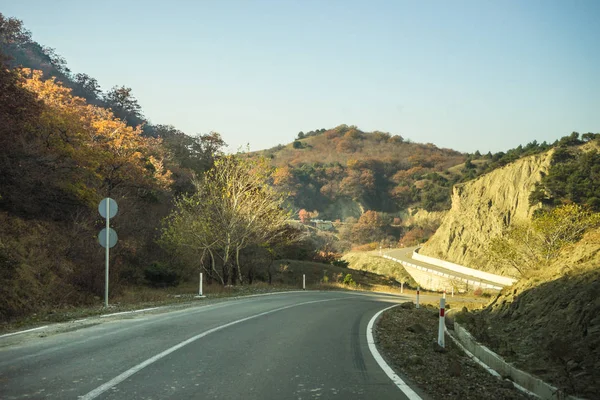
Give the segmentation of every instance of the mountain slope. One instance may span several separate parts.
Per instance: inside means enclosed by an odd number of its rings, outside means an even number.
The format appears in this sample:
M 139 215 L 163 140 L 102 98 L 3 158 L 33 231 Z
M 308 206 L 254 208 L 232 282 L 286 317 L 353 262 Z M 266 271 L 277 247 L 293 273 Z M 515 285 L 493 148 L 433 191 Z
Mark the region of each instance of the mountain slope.
M 414 205 L 419 205 L 429 210 L 443 210 L 449 207 L 450 186 L 461 179 L 461 173 L 450 173 L 448 169 L 464 162 L 466 155 L 453 150 L 437 148 L 434 144 L 419 144 L 382 132 L 364 132 L 353 126 L 342 125 L 329 130 L 321 130 L 305 135 L 286 146 L 281 145 L 258 153 L 269 158 L 277 170 L 273 177 L 273 184 L 283 191 L 290 193 L 292 205 L 298 209 L 318 210 L 323 218 L 332 219 L 345 218 L 349 216 L 357 217 L 366 210 L 371 210 L 394 213 Z
M 474 180 L 454 187 L 452 198 L 452 208 L 445 217 L 439 229 L 421 249 L 421 253 L 471 267 L 511 276 L 518 276 L 517 270 L 499 270 L 488 261 L 487 252 L 490 238 L 500 235 L 507 228 L 513 224 L 529 220 L 537 206 L 530 206 L 529 197 L 550 167 L 553 150 L 542 154 L 526 157 Z

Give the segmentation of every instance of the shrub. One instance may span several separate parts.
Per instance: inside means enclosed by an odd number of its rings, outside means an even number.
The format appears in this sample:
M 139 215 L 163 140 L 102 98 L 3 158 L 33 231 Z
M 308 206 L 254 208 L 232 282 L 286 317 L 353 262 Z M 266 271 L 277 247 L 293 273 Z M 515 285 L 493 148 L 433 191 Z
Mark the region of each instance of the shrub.
M 346 268 L 349 266 L 349 262 L 345 260 L 341 259 L 338 259 L 331 262 L 332 265 L 344 268 Z
M 353 279 L 351 274 L 346 274 L 344 278 L 343 283 L 345 285 L 355 286 L 357 285 L 355 281 Z
M 159 262 L 153 262 L 150 266 L 146 267 L 144 271 L 144 276 L 149 285 L 155 287 L 161 287 L 178 286 L 180 277 L 178 273 L 171 268 Z

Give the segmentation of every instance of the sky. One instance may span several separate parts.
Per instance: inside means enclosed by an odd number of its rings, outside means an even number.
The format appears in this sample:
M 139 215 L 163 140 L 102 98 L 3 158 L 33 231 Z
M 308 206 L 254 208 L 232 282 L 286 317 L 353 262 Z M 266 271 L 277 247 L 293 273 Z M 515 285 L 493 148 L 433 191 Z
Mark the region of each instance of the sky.
M 0 0 L 0 13 L 21 19 L 38 43 L 52 47 L 68 61 L 68 66 L 74 73 L 83 72 L 96 78 L 105 91 L 118 84 L 131 87 L 150 123 L 171 124 L 191 135 L 218 131 L 233 150 L 248 144 L 253 151 L 291 142 L 298 133 L 345 124 L 358 126 L 363 131 L 383 130 L 415 141 L 466 152 L 503 151 L 534 140 L 551 142 L 574 131 L 600 133 L 600 0 L 463 1 L 293 0 L 131 1 Z

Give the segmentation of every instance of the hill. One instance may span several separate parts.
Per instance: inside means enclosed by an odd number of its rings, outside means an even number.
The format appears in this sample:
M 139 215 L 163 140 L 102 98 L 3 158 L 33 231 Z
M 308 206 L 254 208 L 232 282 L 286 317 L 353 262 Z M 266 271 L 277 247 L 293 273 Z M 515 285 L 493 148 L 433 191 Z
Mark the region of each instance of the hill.
M 257 153 L 269 158 L 277 169 L 273 176 L 273 184 L 281 190 L 290 193 L 291 204 L 297 209 L 317 210 L 322 218 L 334 220 L 360 216 L 366 209 L 395 214 L 416 203 L 427 210 L 443 210 L 449 207 L 449 192 L 452 185 L 461 179 L 462 174 L 448 172 L 448 168 L 465 162 L 466 155 L 453 150 L 439 148 L 432 144 L 417 144 L 398 136 L 382 132 L 364 132 L 354 126 L 342 125 L 332 129 L 310 132 L 286 146 L 280 146 Z

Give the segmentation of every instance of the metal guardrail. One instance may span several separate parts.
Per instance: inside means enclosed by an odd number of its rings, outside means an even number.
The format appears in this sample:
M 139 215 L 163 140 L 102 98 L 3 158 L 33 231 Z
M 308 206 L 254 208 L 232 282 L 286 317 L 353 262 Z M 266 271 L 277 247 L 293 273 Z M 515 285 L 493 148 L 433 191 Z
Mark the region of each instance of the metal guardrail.
M 480 280 L 471 280 L 458 276 L 445 273 L 425 267 L 414 264 L 401 260 L 395 258 L 387 255 L 383 255 L 383 257 L 394 261 L 406 266 L 414 268 L 431 274 L 436 275 L 450 279 L 458 280 L 464 282 L 468 285 L 471 284 L 475 286 L 479 286 L 483 288 L 487 288 L 497 290 L 501 290 L 503 287 L 481 282 Z

